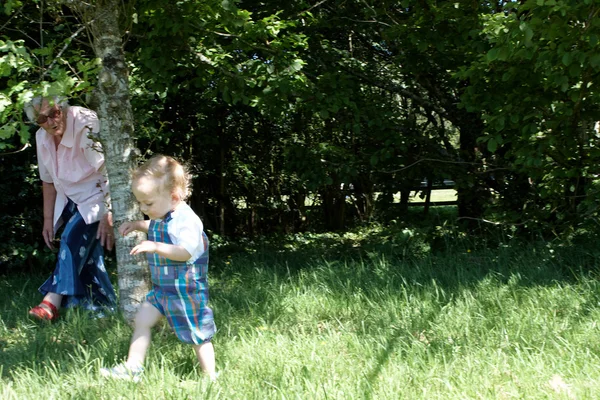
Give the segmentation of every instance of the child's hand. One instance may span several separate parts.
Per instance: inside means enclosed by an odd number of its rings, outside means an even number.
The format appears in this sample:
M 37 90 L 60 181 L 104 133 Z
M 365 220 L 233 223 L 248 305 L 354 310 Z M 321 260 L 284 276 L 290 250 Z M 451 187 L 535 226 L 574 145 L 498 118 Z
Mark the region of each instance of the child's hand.
M 118 229 L 119 235 L 120 233 L 123 237 L 124 236 L 134 231 L 138 230 L 137 227 L 137 221 L 130 221 L 128 222 L 122 223 Z
M 147 253 L 155 253 L 157 250 L 158 246 L 156 242 L 146 240 L 137 245 L 131 250 L 130 254 L 133 255 L 146 252 Z

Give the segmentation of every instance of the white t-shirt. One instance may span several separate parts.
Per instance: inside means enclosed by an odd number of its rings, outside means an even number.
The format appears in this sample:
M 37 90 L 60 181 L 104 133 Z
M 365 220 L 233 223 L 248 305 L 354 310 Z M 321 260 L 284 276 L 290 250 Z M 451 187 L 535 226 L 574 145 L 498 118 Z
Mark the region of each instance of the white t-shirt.
M 205 243 L 203 235 L 203 223 L 191 208 L 186 203 L 181 202 L 171 214 L 172 220 L 168 221 L 167 228 L 169 237 L 173 244 L 184 247 L 191 255 L 190 259 L 185 262 L 192 263 L 198 259 L 207 249 L 209 243 Z

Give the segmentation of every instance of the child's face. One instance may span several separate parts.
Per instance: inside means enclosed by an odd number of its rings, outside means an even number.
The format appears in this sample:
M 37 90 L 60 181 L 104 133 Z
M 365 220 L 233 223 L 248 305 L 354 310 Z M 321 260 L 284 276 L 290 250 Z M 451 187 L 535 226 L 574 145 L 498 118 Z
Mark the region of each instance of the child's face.
M 176 197 L 161 189 L 160 185 L 152 178 L 142 177 L 133 182 L 132 187 L 133 193 L 140 205 L 141 211 L 151 219 L 161 219 L 177 205 Z

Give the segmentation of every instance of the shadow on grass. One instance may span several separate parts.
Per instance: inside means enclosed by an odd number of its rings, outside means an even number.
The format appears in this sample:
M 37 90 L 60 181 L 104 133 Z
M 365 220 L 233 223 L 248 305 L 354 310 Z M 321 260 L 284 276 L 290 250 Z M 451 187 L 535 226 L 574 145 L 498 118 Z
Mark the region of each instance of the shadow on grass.
M 109 337 L 122 330 L 124 322 L 116 313 L 96 320 L 93 314 L 80 309 L 60 309 L 61 315 L 57 321 L 53 322 L 38 321 L 28 316 L 28 310 L 41 301 L 42 297 L 36 289 L 46 279 L 45 275 L 33 276 L 13 275 L 9 277 L 0 277 L 0 320 L 1 324 L 0 339 L 0 368 L 3 378 L 9 377 L 14 370 L 23 368 L 34 369 L 54 368 L 59 371 L 71 369 L 77 356 L 83 358 L 96 357 L 109 357 L 126 352 L 127 348 Z
M 567 246 L 547 243 L 497 242 L 492 249 L 467 240 L 447 244 L 449 251 L 427 251 L 419 241 L 411 242 L 413 236 L 403 236 L 395 242 L 390 233 L 384 231 L 362 236 L 359 241 L 351 236 L 329 234 L 290 246 L 275 248 L 268 244 L 261 248 L 256 247 L 227 254 L 223 250 L 214 257 L 211 272 L 216 284 L 211 287 L 211 297 L 216 300 L 217 308 L 216 313 L 222 324 L 229 327 L 231 335 L 258 329 L 263 325 L 294 326 L 295 320 L 286 297 L 286 286 L 293 286 L 295 291 L 311 290 L 323 292 L 332 297 L 351 299 L 353 294 L 360 294 L 365 302 L 378 302 L 382 288 L 386 293 L 397 293 L 399 297 L 407 292 L 442 292 L 439 310 L 458 297 L 466 289 L 472 289 L 491 279 L 496 285 L 510 285 L 514 288 L 550 287 L 576 284 L 582 277 L 597 276 L 600 262 L 600 252 L 594 246 L 595 241 Z M 423 315 L 409 323 L 410 329 L 388 328 L 384 345 L 373 357 L 374 365 L 363 373 L 366 381 L 363 386 L 365 398 L 372 398 L 372 388 L 377 386 L 379 376 L 395 353 L 402 353 L 403 343 L 419 341 L 418 334 L 427 330 L 435 315 Z M 585 318 L 600 302 L 600 291 L 587 294 L 587 299 L 577 318 Z M 447 343 L 433 341 L 426 344 L 439 352 L 453 351 Z M 317 322 L 323 317 L 315 309 L 313 334 L 318 334 Z M 310 334 L 311 330 L 305 327 L 304 332 Z
M 254 331 L 264 325 L 292 326 L 299 323 L 290 308 L 295 294 L 310 290 L 335 298 L 352 306 L 353 294 L 361 294 L 360 301 L 377 302 L 382 290 L 400 296 L 424 290 L 435 291 L 438 287 L 446 296 L 441 302 L 449 302 L 460 290 L 475 286 L 491 276 L 502 285 L 517 277 L 516 286 L 527 287 L 575 283 L 580 277 L 597 272 L 600 254 L 593 246 L 553 247 L 546 244 L 501 243 L 493 248 L 446 238 L 449 251 L 435 251 L 410 230 L 400 227 L 394 231 L 384 229 L 362 234 L 339 234 L 305 235 L 264 244 L 260 246 L 250 243 L 221 248 L 211 254 L 211 300 L 218 326 L 227 337 Z M 0 367 L 3 377 L 8 377 L 15 368 L 38 368 L 42 365 L 54 365 L 58 368 L 73 368 L 74 361 L 69 357 L 86 355 L 112 361 L 122 359 L 127 352 L 131 331 L 117 315 L 101 320 L 89 320 L 82 314 L 74 313 L 53 324 L 39 325 L 30 321 L 26 314 L 29 307 L 41 301 L 37 288 L 46 277 L 12 276 L 0 278 L 0 308 L 3 333 L 0 337 Z M 414 340 L 413 333 L 426 329 L 432 315 L 424 315 L 411 322 L 410 329 L 389 328 L 384 346 L 374 355 L 372 368 L 365 371 L 365 398 L 371 398 L 369 387 L 375 387 L 379 376 L 394 354 L 401 351 L 401 342 Z M 307 334 L 319 334 L 319 321 L 328 319 L 337 320 L 337 315 L 320 315 L 320 310 L 314 310 L 314 324 L 304 327 Z M 183 374 L 194 368 L 194 358 L 187 355 L 175 355 L 178 371 Z M 600 303 L 599 294 L 591 294 L 591 302 Z M 370 335 L 369 331 L 361 333 L 357 328 L 356 335 Z M 166 342 L 175 343 L 172 334 Z

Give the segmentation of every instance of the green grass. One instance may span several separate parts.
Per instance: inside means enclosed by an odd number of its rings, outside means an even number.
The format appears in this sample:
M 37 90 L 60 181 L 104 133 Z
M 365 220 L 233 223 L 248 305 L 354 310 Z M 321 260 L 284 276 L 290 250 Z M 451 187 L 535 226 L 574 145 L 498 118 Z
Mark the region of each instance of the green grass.
M 448 201 L 457 201 L 457 193 L 455 189 L 436 189 L 431 192 L 431 202 Z M 425 201 L 425 194 L 422 192 L 414 192 L 413 190 L 410 194 L 409 202 L 414 203 L 420 203 Z M 398 194 L 394 196 L 395 202 L 400 203 L 400 195 Z
M 219 330 L 214 340 L 220 377 L 213 385 L 201 379 L 191 347 L 179 343 L 167 326 L 156 328 L 143 380 L 139 384 L 102 380 L 97 369 L 120 361 L 126 353 L 132 329 L 117 315 L 96 321 L 79 311 L 68 312 L 56 323 L 39 325 L 27 319 L 26 310 L 40 299 L 35 290 L 45 276 L 13 276 L 0 279 L 0 399 L 20 399 L 407 399 L 596 399 L 600 390 L 600 347 L 598 322 L 600 318 L 600 286 L 596 278 L 600 256 L 589 250 L 506 244 L 490 250 L 458 245 L 451 251 L 410 256 L 374 246 L 368 251 L 356 251 L 356 241 L 329 253 L 332 243 L 316 240 L 307 247 L 270 248 L 254 247 L 227 255 L 223 248 L 213 255 L 211 274 L 211 300 Z

